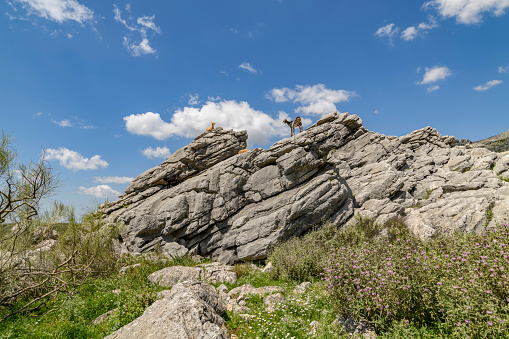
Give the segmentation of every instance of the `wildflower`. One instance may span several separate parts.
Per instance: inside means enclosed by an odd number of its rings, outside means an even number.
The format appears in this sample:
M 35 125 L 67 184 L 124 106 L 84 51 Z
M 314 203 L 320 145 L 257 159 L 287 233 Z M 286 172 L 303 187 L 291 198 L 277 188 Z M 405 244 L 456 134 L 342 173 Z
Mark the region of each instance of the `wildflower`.
M 491 322 L 487 322 L 488 325 L 491 326 L 494 324 Z
M 471 322 L 469 321 L 471 320 L 467 319 L 465 321 L 467 324 Z

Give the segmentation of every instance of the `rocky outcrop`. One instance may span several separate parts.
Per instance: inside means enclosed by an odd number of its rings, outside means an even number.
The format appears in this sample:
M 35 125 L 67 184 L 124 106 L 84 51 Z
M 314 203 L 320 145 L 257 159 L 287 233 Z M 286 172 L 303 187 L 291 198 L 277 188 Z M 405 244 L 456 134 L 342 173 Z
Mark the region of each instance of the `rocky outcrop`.
M 345 224 L 355 213 L 373 217 L 383 223 L 394 217 L 404 218 L 415 233 L 430 237 L 435 231 L 460 229 L 471 233 L 509 219 L 509 184 L 498 177 L 504 173 L 509 174 L 509 159 L 486 149 L 456 146 L 457 138 L 442 135 L 429 126 L 401 137 L 387 136 L 366 130 L 357 115 L 332 113 L 322 118 L 304 132 L 278 142 L 266 150 L 259 148 L 237 155 L 238 150 L 245 148 L 246 133 L 220 130 L 202 135 L 182 149 L 176 152 L 161 165 L 146 172 L 134 180 L 119 200 L 103 207 L 108 221 L 126 224 L 122 238 L 124 250 L 138 254 L 158 248 L 168 256 L 180 256 L 185 254 L 210 256 L 225 263 L 266 258 L 269 247 L 278 242 L 301 234 L 324 219 L 338 225 Z
M 156 301 L 146 309 L 142 316 L 106 337 L 110 339 L 155 338 L 194 339 L 198 338 L 211 339 L 229 339 L 230 335 L 225 322 L 220 315 L 226 311 L 226 306 L 213 286 L 195 280 L 178 283 L 174 286 L 169 293 L 162 294 L 162 299 Z
M 232 272 L 234 267 L 215 262 L 217 263 L 201 264 L 193 267 L 177 266 L 170 266 L 158 271 L 154 272 L 148 276 L 148 280 L 153 283 L 166 287 L 171 287 L 177 284 L 177 283 L 189 280 L 199 280 L 211 283 L 223 283 L 225 282 L 234 284 L 237 280 L 236 272 Z

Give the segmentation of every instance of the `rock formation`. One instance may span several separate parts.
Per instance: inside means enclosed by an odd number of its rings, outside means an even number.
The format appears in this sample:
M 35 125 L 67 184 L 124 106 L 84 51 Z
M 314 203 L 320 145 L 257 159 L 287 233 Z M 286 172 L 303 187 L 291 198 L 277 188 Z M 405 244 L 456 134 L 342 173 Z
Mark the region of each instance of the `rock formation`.
M 230 334 L 221 315 L 226 311 L 226 305 L 212 285 L 195 280 L 191 280 L 176 284 L 168 293 L 162 293 L 162 299 L 158 300 L 145 310 L 143 315 L 106 337 L 110 339 L 157 338 L 191 339 L 195 338 L 220 339 L 230 339 Z
M 218 129 L 201 135 L 188 145 L 176 152 L 160 165 L 144 173 L 134 180 L 116 202 L 102 206 L 108 221 L 125 223 L 121 246 L 126 251 L 137 253 L 158 249 L 170 256 L 189 254 L 205 255 L 226 263 L 266 258 L 270 246 L 278 242 L 303 233 L 321 221 L 328 221 L 342 226 L 356 213 L 373 217 L 382 223 L 394 217 L 403 217 L 414 232 L 422 236 L 430 236 L 438 230 L 461 230 L 473 232 L 509 219 L 509 183 L 499 178 L 509 175 L 509 153 L 497 154 L 486 149 L 456 146 L 457 138 L 441 135 L 434 129 L 427 127 L 401 137 L 387 136 L 366 130 L 357 115 L 332 113 L 322 118 L 302 133 L 279 141 L 266 150 L 259 148 L 237 155 L 238 151 L 246 147 L 247 133 Z

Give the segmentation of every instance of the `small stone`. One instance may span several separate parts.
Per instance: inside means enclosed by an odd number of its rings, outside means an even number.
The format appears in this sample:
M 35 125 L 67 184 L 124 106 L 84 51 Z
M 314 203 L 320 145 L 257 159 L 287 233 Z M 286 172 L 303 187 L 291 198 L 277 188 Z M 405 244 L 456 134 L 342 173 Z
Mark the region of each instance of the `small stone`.
M 122 267 L 119 271 L 119 275 L 124 275 L 133 270 L 137 267 L 139 267 L 142 265 L 138 263 L 139 264 L 135 264 L 128 266 Z
M 218 288 L 217 286 L 217 291 L 220 293 L 228 293 L 228 288 L 223 284 L 221 284 Z
M 306 292 L 311 286 L 311 283 L 309 282 L 304 282 L 299 285 L 295 287 L 294 292 L 296 294 L 302 294 Z
M 97 317 L 92 323 L 94 325 L 96 325 L 108 320 L 110 318 L 114 316 L 115 316 L 118 311 L 118 307 L 114 309 L 109 311 Z

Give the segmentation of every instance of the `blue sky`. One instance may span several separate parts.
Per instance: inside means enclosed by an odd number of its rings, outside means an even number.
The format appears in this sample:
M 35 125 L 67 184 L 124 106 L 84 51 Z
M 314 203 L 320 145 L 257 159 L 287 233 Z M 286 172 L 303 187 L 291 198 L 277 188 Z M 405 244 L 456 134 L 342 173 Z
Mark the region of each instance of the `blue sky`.
M 250 147 L 268 147 L 274 142 L 289 135 L 289 128 L 280 121 L 301 115 L 306 126 L 334 110 L 359 114 L 368 130 L 399 136 L 429 125 L 445 134 L 478 141 L 509 129 L 509 39 L 509 0 L 431 0 L 413 1 L 391 0 L 279 0 L 107 1 L 73 0 L 0 0 L 0 128 L 15 137 L 15 146 L 24 162 L 36 159 L 46 150 L 46 158 L 59 173 L 63 183 L 54 199 L 75 205 L 79 213 L 106 199 L 112 200 L 127 187 L 129 180 L 160 163 L 170 154 L 191 141 L 214 121 L 225 129 L 248 129 Z

